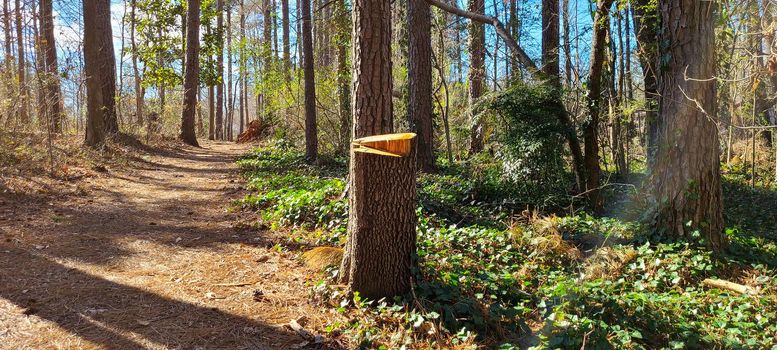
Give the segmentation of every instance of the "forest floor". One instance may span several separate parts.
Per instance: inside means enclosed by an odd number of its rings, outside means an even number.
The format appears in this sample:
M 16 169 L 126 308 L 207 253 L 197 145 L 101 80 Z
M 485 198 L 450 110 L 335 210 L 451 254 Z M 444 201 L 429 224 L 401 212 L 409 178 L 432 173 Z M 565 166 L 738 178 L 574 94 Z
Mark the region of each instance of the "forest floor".
M 78 175 L 60 176 L 57 187 L 36 183 L 35 177 L 20 186 L 11 178 L 0 179 L 0 349 L 88 349 L 181 348 L 258 349 L 341 348 L 340 340 L 319 338 L 318 326 L 342 316 L 309 304 L 308 276 L 293 255 L 277 248 L 280 238 L 272 231 L 251 229 L 241 223 L 243 213 L 230 211 L 230 202 L 245 195 L 234 160 L 251 146 L 228 143 L 207 142 L 200 148 L 173 146 L 158 150 L 144 149 L 145 154 L 116 165 L 72 166 L 64 172 Z M 293 319 L 314 334 L 292 330 L 288 325 Z

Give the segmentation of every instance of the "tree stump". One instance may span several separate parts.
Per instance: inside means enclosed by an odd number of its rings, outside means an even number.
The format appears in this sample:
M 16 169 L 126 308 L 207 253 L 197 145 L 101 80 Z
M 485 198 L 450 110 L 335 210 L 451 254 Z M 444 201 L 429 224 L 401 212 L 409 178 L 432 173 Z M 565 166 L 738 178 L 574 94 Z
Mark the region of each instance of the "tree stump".
M 341 281 L 348 284 L 350 291 L 357 292 L 362 296 L 371 299 L 394 296 L 409 292 L 411 283 L 411 269 L 416 248 L 416 148 L 412 141 L 416 134 L 392 134 L 355 140 L 351 151 L 348 241 L 346 245 L 341 270 Z M 406 138 L 401 142 L 379 141 L 380 137 Z M 378 142 L 360 143 L 360 140 L 373 140 Z M 403 143 L 407 146 L 396 146 Z

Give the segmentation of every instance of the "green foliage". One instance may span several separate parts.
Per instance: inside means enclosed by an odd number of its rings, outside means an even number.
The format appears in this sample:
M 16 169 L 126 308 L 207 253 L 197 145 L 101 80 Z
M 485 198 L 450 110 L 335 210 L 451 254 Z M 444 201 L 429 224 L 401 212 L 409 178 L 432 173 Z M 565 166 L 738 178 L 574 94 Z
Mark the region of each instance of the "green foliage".
M 543 188 L 545 192 L 558 192 L 565 193 L 571 185 L 569 176 L 558 176 L 565 174 L 564 148 L 565 140 L 563 136 L 564 131 L 558 120 L 558 113 L 564 113 L 559 90 L 546 84 L 530 85 L 523 83 L 515 83 L 509 88 L 489 98 L 485 103 L 485 107 L 496 115 L 499 124 L 497 138 L 501 146 L 497 154 L 502 160 L 504 174 L 514 181 L 530 182 Z
M 585 338 L 593 348 L 610 349 L 698 348 L 763 349 L 775 346 L 777 311 L 774 302 L 774 293 L 777 282 L 771 270 L 762 265 L 746 267 L 713 258 L 709 252 L 686 244 L 664 244 L 653 247 L 647 244 L 637 248 L 637 256 L 618 274 L 610 277 L 587 281 L 577 281 L 571 276 L 563 276 L 551 287 L 543 288 L 542 293 L 558 301 L 545 309 L 549 315 L 546 319 L 552 322 L 554 330 L 544 336 L 543 348 L 579 348 Z M 707 277 L 718 277 L 721 272 L 732 271 L 731 277 L 744 270 L 753 275 L 766 293 L 754 297 L 701 287 L 701 281 Z
M 239 202 L 243 207 L 261 211 L 261 220 L 272 225 L 299 227 L 309 229 L 318 228 L 330 230 L 331 234 L 327 241 L 337 243 L 345 231 L 345 223 L 347 216 L 347 200 L 338 198 L 344 191 L 345 183 L 343 178 L 322 178 L 327 171 L 340 173 L 342 168 L 323 169 L 305 166 L 304 153 L 292 150 L 282 143 L 278 143 L 274 147 L 258 150 L 238 161 L 239 167 L 245 171 L 249 179 L 248 188 L 252 193 Z
M 418 175 L 419 215 L 414 293 L 389 300 L 365 300 L 358 295 L 350 297 L 328 278 L 339 274 L 334 268 L 313 286 L 313 299 L 348 316 L 349 322 L 328 324 L 326 332 L 343 334 L 362 348 L 424 348 L 480 345 L 491 348 L 513 349 L 518 338 L 535 335 L 535 349 L 605 349 L 712 348 L 739 349 L 775 349 L 777 343 L 777 275 L 774 270 L 777 247 L 769 234 L 752 235 L 751 228 L 758 227 L 765 232 L 776 232 L 766 223 L 727 231 L 733 247 L 726 255 L 713 255 L 709 250 L 686 243 L 658 244 L 635 244 L 641 231 L 638 224 L 584 214 L 559 217 L 521 216 L 518 223 L 510 222 L 519 208 L 508 203 L 524 203 L 521 190 L 510 190 L 514 183 L 503 176 L 500 168 L 482 158 L 461 166 L 443 168 L 443 174 Z M 347 220 L 347 201 L 341 198 L 346 170 L 342 161 L 325 161 L 315 167 L 304 163 L 304 154 L 283 141 L 255 151 L 238 161 L 249 180 L 250 195 L 239 202 L 246 208 L 259 209 L 261 220 L 271 222 L 273 227 L 294 227 L 317 228 L 317 232 L 305 232 L 290 237 L 296 242 L 342 244 Z M 719 278 L 760 288 L 758 296 L 744 296 L 703 286 L 704 278 Z M 733 213 L 741 213 L 746 209 L 733 206 Z M 728 189 L 726 195 L 741 194 Z
M 137 54 L 143 65 L 143 87 L 149 87 L 164 84 L 168 86 L 173 86 L 181 83 L 181 75 L 174 68 L 173 63 L 182 57 L 183 47 L 182 37 L 180 33 L 181 23 L 185 10 L 184 2 L 176 0 L 138 0 L 136 12 Z

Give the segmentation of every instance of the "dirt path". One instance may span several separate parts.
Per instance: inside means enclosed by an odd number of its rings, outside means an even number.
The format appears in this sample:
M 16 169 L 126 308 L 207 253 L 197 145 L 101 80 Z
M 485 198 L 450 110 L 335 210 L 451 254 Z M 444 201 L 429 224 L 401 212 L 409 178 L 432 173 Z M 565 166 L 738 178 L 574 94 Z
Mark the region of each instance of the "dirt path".
M 241 214 L 228 213 L 229 202 L 244 195 L 234 165 L 234 157 L 248 150 L 246 146 L 223 143 L 207 143 L 203 149 L 185 148 L 171 150 L 145 157 L 143 162 L 125 169 L 108 169 L 106 173 L 85 179 L 80 185 L 82 195 L 61 198 L 0 195 L 0 349 L 143 349 L 264 349 L 321 348 L 321 344 L 305 344 L 306 340 L 285 326 L 290 320 L 305 316 L 314 324 L 323 324 L 328 316 L 308 302 L 306 278 L 291 254 L 272 250 L 278 239 L 265 232 L 233 228 Z M 327 340 L 326 347 L 334 347 L 335 343 Z

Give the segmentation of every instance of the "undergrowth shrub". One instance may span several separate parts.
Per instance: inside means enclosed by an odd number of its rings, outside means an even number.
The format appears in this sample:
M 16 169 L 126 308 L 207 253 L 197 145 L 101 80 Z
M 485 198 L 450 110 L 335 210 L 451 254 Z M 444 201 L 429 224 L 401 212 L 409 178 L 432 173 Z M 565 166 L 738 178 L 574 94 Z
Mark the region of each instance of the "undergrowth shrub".
M 509 188 L 512 184 L 499 167 L 483 158 L 467 164 L 442 168 L 441 174 L 419 175 L 417 259 L 413 293 L 389 300 L 365 300 L 358 295 L 348 296 L 331 278 L 338 276 L 337 266 L 330 267 L 311 290 L 312 301 L 348 315 L 349 322 L 328 324 L 324 332 L 344 334 L 358 347 L 423 349 L 439 347 L 517 349 L 520 339 L 538 349 L 645 349 L 672 348 L 777 349 L 777 276 L 774 263 L 777 247 L 768 234 L 758 235 L 735 227 L 727 231 L 733 248 L 725 255 L 713 255 L 709 250 L 686 243 L 634 244 L 645 240 L 638 224 L 580 213 L 572 216 L 544 216 L 522 213 L 526 192 Z M 342 197 L 346 172 L 343 161 L 326 160 L 314 166 L 306 164 L 302 153 L 287 145 L 278 144 L 258 150 L 238 161 L 247 176 L 251 193 L 238 203 L 244 207 L 260 211 L 260 219 L 274 226 L 317 228 L 293 233 L 290 239 L 319 244 L 342 245 L 347 221 L 347 201 Z M 737 295 L 703 286 L 704 278 L 721 278 L 759 288 L 758 296 Z

